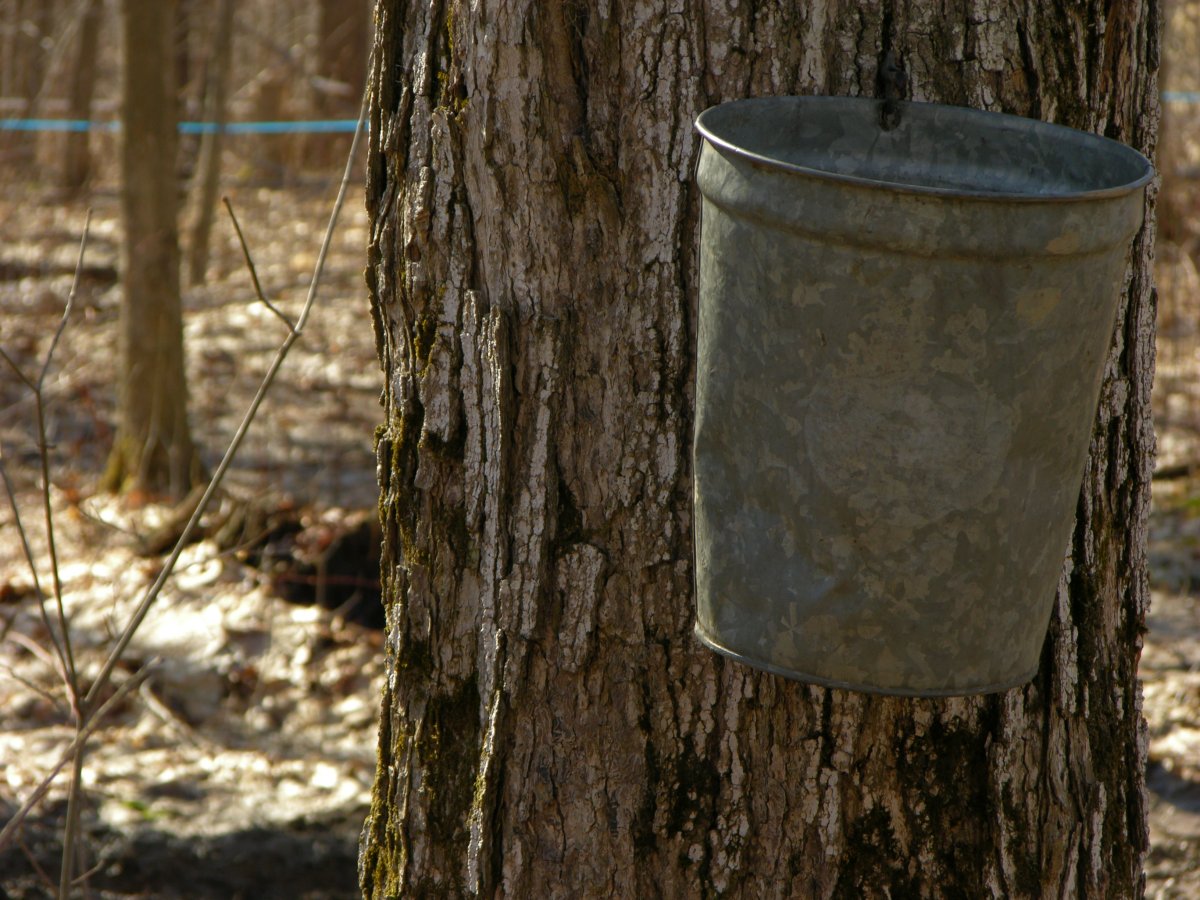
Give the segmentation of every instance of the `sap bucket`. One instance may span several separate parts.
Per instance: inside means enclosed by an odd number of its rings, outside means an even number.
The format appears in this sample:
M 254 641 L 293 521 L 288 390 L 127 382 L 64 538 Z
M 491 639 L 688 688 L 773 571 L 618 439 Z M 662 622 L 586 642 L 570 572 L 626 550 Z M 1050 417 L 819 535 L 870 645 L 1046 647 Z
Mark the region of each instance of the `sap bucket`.
M 872 692 L 933 696 L 997 691 L 1027 682 L 1035 674 L 1068 544 L 1132 237 L 1143 221 L 1144 188 L 1154 173 L 1145 157 L 1114 141 L 1033 120 L 931 104 L 905 103 L 883 129 L 880 100 L 779 96 L 726 103 L 700 114 L 702 217 L 694 465 L 697 636 L 711 648 L 750 665 L 799 680 Z

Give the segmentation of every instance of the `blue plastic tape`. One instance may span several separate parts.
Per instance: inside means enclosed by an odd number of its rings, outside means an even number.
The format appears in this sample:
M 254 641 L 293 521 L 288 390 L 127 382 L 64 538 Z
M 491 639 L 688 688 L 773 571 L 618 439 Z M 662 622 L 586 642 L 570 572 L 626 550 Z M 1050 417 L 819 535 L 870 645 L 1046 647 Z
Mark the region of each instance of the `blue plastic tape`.
M 284 134 L 307 133 L 353 133 L 357 125 L 357 120 L 304 120 L 300 121 L 277 121 L 231 122 L 223 126 L 226 134 Z M 102 121 L 51 119 L 0 119 L 0 131 L 49 132 L 120 131 L 120 121 Z M 180 122 L 179 131 L 185 134 L 215 133 L 220 129 L 214 122 Z
M 357 119 L 336 120 L 257 121 L 228 123 L 223 127 L 226 134 L 289 134 L 312 133 L 353 133 L 357 124 Z M 0 131 L 43 132 L 73 132 L 96 131 L 115 132 L 120 130 L 121 126 L 118 120 L 100 121 L 57 119 L 10 119 L 0 119 Z M 1166 91 L 1161 94 L 1163 102 L 1200 105 L 1200 91 Z M 215 133 L 220 129 L 217 123 L 186 121 L 178 125 L 180 133 L 189 134 Z
M 32 132 L 48 131 L 71 132 L 81 132 L 89 130 L 112 131 L 119 130 L 119 122 L 90 122 L 86 120 L 23 119 L 0 119 L 0 130 Z

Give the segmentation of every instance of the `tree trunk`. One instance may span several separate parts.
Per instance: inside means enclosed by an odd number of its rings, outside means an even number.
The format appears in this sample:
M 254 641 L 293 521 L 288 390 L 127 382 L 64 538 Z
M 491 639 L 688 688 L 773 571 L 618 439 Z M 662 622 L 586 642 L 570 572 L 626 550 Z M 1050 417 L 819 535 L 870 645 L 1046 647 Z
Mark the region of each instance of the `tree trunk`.
M 56 5 L 52 0 L 18 0 L 15 11 L 14 61 L 17 86 L 23 103 L 18 118 L 35 118 L 39 113 L 52 55 L 50 48 Z M 19 167 L 27 166 L 36 160 L 39 134 L 35 132 L 14 132 L 10 134 L 11 151 L 6 154 L 6 163 Z
M 319 110 L 322 114 L 349 114 L 357 111 L 367 75 L 366 56 L 368 51 L 369 29 L 368 1 L 364 0 L 319 0 L 317 14 L 318 75 L 337 83 L 341 89 L 334 92 L 318 92 Z
M 4 23 L 0 30 L 0 96 L 7 100 L 17 96 L 19 79 L 18 48 L 22 43 L 19 29 L 21 0 L 0 0 L 0 22 Z M 6 106 L 5 115 L 12 115 L 10 108 Z
M 175 67 L 176 119 L 192 122 L 201 118 L 206 98 L 204 80 L 197 75 L 203 70 L 196 60 L 200 54 L 196 45 L 208 29 L 203 29 L 203 14 L 197 7 L 196 0 L 171 0 L 174 6 L 173 63 Z M 177 156 L 177 174 L 181 183 L 187 183 L 193 176 L 198 159 L 200 136 L 193 133 L 182 133 L 178 141 Z
M 177 103 L 172 52 L 174 0 L 123 0 L 124 46 L 127 50 L 123 68 L 122 213 L 125 235 L 122 251 L 123 291 L 119 319 L 118 428 L 102 485 L 110 490 L 131 489 L 182 497 L 201 474 L 188 425 L 179 279 L 177 148 Z
M 320 78 L 315 82 L 314 109 L 316 117 L 322 119 L 357 117 L 366 80 L 369 49 L 369 0 L 319 0 L 317 11 L 317 74 Z M 349 137 L 320 133 L 308 139 L 307 162 L 328 166 L 345 159 L 349 144 Z
M 377 433 L 389 663 L 373 807 L 364 829 L 359 875 L 367 896 L 1137 897 L 1146 850 L 1145 733 L 1136 671 L 1148 594 L 1144 546 L 1153 444 L 1149 397 L 1153 368 L 1152 201 L 1137 241 L 1116 327 L 1074 534 L 1038 678 L 1001 695 L 935 700 L 888 698 L 802 685 L 723 660 L 693 640 L 690 462 L 698 220 L 696 113 L 723 100 L 778 92 L 875 96 L 878 66 L 889 49 L 906 63 L 911 97 L 1020 114 L 1105 134 L 1152 153 L 1157 132 L 1158 0 L 1031 4 L 1014 0 L 776 4 L 653 4 L 534 0 L 472 4 L 384 0 L 377 6 L 368 195 L 372 224 L 368 278 L 385 381 L 385 423 Z
M 92 101 L 97 73 L 98 42 L 101 22 L 102 0 L 87 0 L 80 22 L 77 54 L 71 74 L 68 99 L 68 118 L 75 120 L 90 120 Z M 65 138 L 61 180 L 64 190 L 71 194 L 77 193 L 86 185 L 91 173 L 90 131 L 70 132 Z
M 233 0 L 218 0 L 214 33 L 208 68 L 207 87 L 205 93 L 204 118 L 215 126 L 213 130 L 205 132 L 201 138 L 197 167 L 198 188 L 195 199 L 195 208 L 189 242 L 188 275 L 189 285 L 204 284 L 208 264 L 210 236 L 219 192 L 221 156 L 225 126 L 228 118 L 227 89 L 231 66 L 235 8 Z

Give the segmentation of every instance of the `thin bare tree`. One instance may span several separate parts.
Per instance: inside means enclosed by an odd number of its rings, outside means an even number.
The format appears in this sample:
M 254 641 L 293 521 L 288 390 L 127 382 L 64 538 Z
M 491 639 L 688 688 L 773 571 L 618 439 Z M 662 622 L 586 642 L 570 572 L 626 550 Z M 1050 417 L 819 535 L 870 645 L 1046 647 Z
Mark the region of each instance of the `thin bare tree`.
M 201 137 L 195 180 L 198 182 L 188 252 L 188 283 L 204 284 L 208 264 L 210 237 L 218 200 L 221 162 L 225 128 L 228 118 L 228 89 L 232 57 L 235 6 L 233 0 L 218 0 L 215 12 L 215 25 L 209 59 L 203 119 L 211 126 Z
M 68 118 L 77 121 L 87 121 L 91 119 L 92 104 L 97 74 L 99 36 L 102 22 L 103 0 L 88 0 L 82 11 L 78 34 L 77 52 L 71 72 L 68 94 Z M 64 146 L 61 177 L 62 188 L 70 194 L 78 193 L 87 183 L 91 174 L 90 129 L 68 132 Z
M 174 0 L 123 0 L 122 17 L 126 55 L 122 75 L 123 133 L 121 153 L 123 242 L 122 253 L 122 294 L 119 319 L 118 424 L 102 486 L 110 490 L 133 489 L 179 497 L 188 492 L 202 474 L 189 426 L 181 311 L 178 230 L 179 189 L 176 168 L 178 141 L 174 55 Z

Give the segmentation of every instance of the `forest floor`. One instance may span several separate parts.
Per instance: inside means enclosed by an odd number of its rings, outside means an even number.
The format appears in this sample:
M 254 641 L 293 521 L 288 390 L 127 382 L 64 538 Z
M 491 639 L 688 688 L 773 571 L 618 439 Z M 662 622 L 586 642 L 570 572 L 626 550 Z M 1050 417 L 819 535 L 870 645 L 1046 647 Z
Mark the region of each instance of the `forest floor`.
M 1151 852 L 1147 863 L 1148 897 L 1162 900 L 1200 897 L 1200 181 L 1179 179 L 1166 185 L 1160 208 L 1156 271 L 1159 301 L 1154 411 L 1158 450 L 1148 546 L 1152 594 L 1140 671 L 1144 690 L 1144 710 L 1149 728 L 1149 768 Z M 1193 167 L 1200 158 L 1200 141 L 1192 137 L 1179 155 L 1182 166 Z M 1187 134 L 1200 135 L 1200 124 L 1193 115 Z
M 87 756 L 84 861 L 96 897 L 355 898 L 357 839 L 370 799 L 383 654 L 374 599 L 377 584 L 375 467 L 372 444 L 381 385 L 362 275 L 366 225 L 360 190 L 351 189 L 310 328 L 288 359 L 236 466 L 208 537 L 187 550 L 176 575 L 136 636 L 120 678 L 154 655 L 164 659 L 154 674 L 93 739 Z M 1200 202 L 1182 206 L 1185 227 L 1159 249 L 1160 351 L 1155 401 L 1160 472 L 1176 476 L 1156 480 L 1150 551 L 1154 592 L 1141 668 L 1150 738 L 1151 836 L 1147 897 L 1200 897 L 1200 274 Z M 55 536 L 74 656 L 81 669 L 94 671 L 164 559 L 145 540 L 171 518 L 171 510 L 147 497 L 117 501 L 93 490 L 112 433 L 117 312 L 118 197 L 99 192 L 77 308 L 45 382 Z M 71 737 L 70 719 L 10 507 L 0 497 L 0 823 L 7 819 L 50 769 Z M 216 225 L 209 283 L 185 290 L 185 323 L 193 428 L 210 470 L 219 458 L 285 331 L 274 315 L 256 302 L 231 229 L 224 218 Z M 0 345 L 31 375 L 43 359 L 69 290 L 84 210 L 26 186 L 0 187 Z M 324 186 L 278 190 L 247 187 L 230 191 L 269 297 L 293 317 L 302 303 L 334 191 Z M 7 371 L 0 378 L 0 447 L 46 586 L 50 571 L 40 504 L 33 398 Z M 0 897 L 37 898 L 53 895 L 67 788 L 63 776 L 27 822 L 19 845 L 0 855 Z M 257 510 L 233 534 L 216 527 L 249 503 Z
M 363 278 L 366 219 L 360 186 L 350 188 L 316 306 L 303 338 L 291 352 L 226 483 L 229 489 L 209 522 L 229 522 L 248 509 L 235 534 L 217 533 L 190 547 L 135 638 L 117 682 L 154 655 L 164 661 L 91 742 L 86 764 L 85 859 L 95 897 L 356 898 L 356 846 L 373 780 L 383 650 L 378 620 L 378 543 L 373 439 L 381 384 Z M 95 209 L 79 297 L 45 386 L 56 547 L 74 656 L 80 669 L 94 672 L 164 560 L 145 544 L 171 517 L 171 509 L 147 497 L 119 501 L 93 491 L 112 437 L 119 286 L 116 281 L 119 202 L 114 192 L 91 197 Z M 223 452 L 287 329 L 255 296 L 228 218 L 221 217 L 214 230 L 209 282 L 184 292 L 185 337 L 193 430 L 211 472 Z M 70 720 L 11 510 L 0 497 L 0 824 L 53 767 L 71 735 Z M 43 359 L 70 288 L 85 210 L 17 185 L 0 191 L 0 345 L 32 376 Z M 293 320 L 301 307 L 336 189 L 327 184 L 284 190 L 245 188 L 229 191 L 267 294 Z M 40 505 L 34 397 L 7 369 L 0 376 L 0 439 L 4 461 L 48 590 L 50 568 Z M 0 897 L 50 897 L 57 882 L 67 778 L 61 776 L 24 828 L 21 845 L 0 855 Z

